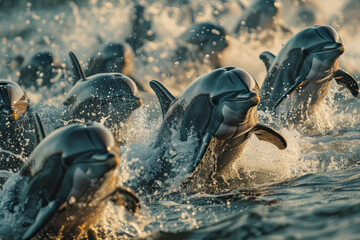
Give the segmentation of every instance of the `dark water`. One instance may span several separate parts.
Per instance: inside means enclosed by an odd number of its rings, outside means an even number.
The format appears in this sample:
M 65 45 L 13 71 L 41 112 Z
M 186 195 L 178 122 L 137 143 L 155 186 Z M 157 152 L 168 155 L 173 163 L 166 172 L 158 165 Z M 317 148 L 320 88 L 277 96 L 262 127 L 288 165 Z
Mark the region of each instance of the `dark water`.
M 279 128 L 280 133 L 287 139 L 289 146 L 284 152 L 276 149 L 270 144 L 258 141 L 255 137 L 250 139 L 242 156 L 236 161 L 228 178 L 237 175 L 240 168 L 247 178 L 231 191 L 223 194 L 188 194 L 175 191 L 186 175 L 187 160 L 193 151 L 190 142 L 183 143 L 174 139 L 173 163 L 178 169 L 175 176 L 167 182 L 166 190 L 151 195 L 137 191 L 142 201 L 142 211 L 134 217 L 125 214 L 121 208 L 109 205 L 99 222 L 108 239 L 129 238 L 170 239 L 360 239 L 360 124 L 359 99 L 353 99 L 334 83 L 321 111 L 315 117 L 316 131 L 305 135 L 301 129 Z M 134 3 L 127 1 L 101 1 L 92 0 L 40 5 L 18 2 L 10 4 L 0 0 L 0 78 L 17 80 L 18 70 L 14 59 L 21 54 L 26 60 L 38 51 L 50 49 L 63 64 L 69 64 L 68 51 L 73 50 L 85 66 L 88 58 L 99 45 L 98 35 L 106 41 L 123 41 L 130 34 L 129 15 Z M 177 96 L 192 80 L 211 69 L 207 63 L 199 64 L 171 76 L 167 73 L 176 66 L 170 64 L 167 58 L 175 51 L 177 36 L 191 25 L 185 5 L 179 8 L 180 1 L 145 1 L 146 11 L 153 20 L 153 27 L 157 37 L 154 42 L 148 42 L 140 49 L 135 61 L 134 75 L 146 86 L 151 79 L 159 79 Z M 157 153 L 151 150 L 149 144 L 161 121 L 157 102 L 152 94 L 148 93 L 142 95 L 145 105 L 135 112 L 126 136 L 128 144 L 122 147 L 123 153 L 119 183 L 135 186 L 137 182 L 147 180 L 146 170 L 157 168 L 155 157 Z M 262 51 L 268 50 L 276 54 L 290 36 L 275 33 L 274 42 L 264 44 L 231 35 L 229 48 L 223 53 L 221 64 L 238 66 L 248 71 L 261 83 L 265 75 L 265 68 L 258 57 Z M 215 1 L 195 1 L 191 3 L 197 12 L 196 21 L 213 21 L 223 25 L 230 33 L 242 11 L 236 1 Z M 50 125 L 57 119 L 58 106 L 67 90 L 71 87 L 70 80 L 59 83 L 50 90 L 44 89 L 38 91 L 27 89 L 33 107 L 41 116 L 48 131 L 52 131 Z M 338 28 L 347 51 L 341 58 L 341 66 L 355 75 L 360 72 L 359 61 L 360 52 L 358 35 L 348 31 L 347 26 L 333 26 Z M 346 1 L 318 1 L 319 6 L 316 24 L 326 24 L 337 15 L 343 15 L 340 10 Z M 292 10 L 284 9 L 284 18 L 295 33 L 307 25 L 297 21 L 292 21 Z M 15 226 L 22 221 L 21 216 L 2 212 L 3 222 Z M 259 119 L 277 127 L 276 120 L 259 111 Z M 5 200 L 11 189 L 11 181 L 0 194 L 0 200 Z M 16 174 L 2 171 L 0 176 L 11 176 L 12 182 L 16 181 Z M 216 7 L 221 14 L 213 14 Z

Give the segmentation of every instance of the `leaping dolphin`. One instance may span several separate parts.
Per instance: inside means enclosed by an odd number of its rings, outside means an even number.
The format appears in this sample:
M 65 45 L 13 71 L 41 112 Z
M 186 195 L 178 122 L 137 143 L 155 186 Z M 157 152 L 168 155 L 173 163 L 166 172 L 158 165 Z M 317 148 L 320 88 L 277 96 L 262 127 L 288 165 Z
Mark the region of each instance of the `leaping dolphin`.
M 335 29 L 329 26 L 324 25 L 307 28 L 301 31 L 291 38 L 276 56 L 269 52 L 264 52 L 259 56 L 264 62 L 268 72 L 261 88 L 260 97 L 262 98 L 258 109 L 265 110 L 272 110 L 281 105 L 287 106 L 285 119 L 296 123 L 300 122 L 313 114 L 329 92 L 331 80 L 335 79 L 338 84 L 348 89 L 354 97 L 358 97 L 359 89 L 357 81 L 350 74 L 339 68 L 339 58 L 344 52 L 344 47 L 341 39 Z
M 42 238 L 61 236 L 68 239 L 76 238 L 85 233 L 88 228 L 97 221 L 98 215 L 104 208 L 106 201 L 111 201 L 118 205 L 124 206 L 129 211 L 133 213 L 139 209 L 139 199 L 130 190 L 117 186 L 116 181 L 119 172 L 117 168 L 119 161 L 119 148 L 115 139 L 109 130 L 100 125 L 91 123 L 80 124 L 76 123 L 57 129 L 46 137 L 39 118 L 35 115 L 36 138 L 39 143 L 21 169 L 19 173 L 21 181 L 17 182 L 15 199 L 11 203 L 13 209 L 22 209 L 24 218 L 34 219 L 28 224 L 20 239 L 29 239 L 36 235 Z M 7 239 L 7 233 L 1 233 Z
M 207 161 L 204 156 L 210 148 L 216 157 L 215 168 L 215 172 L 219 174 L 241 154 L 246 142 L 253 133 L 261 140 L 267 141 L 275 145 L 280 149 L 285 149 L 287 144 L 284 138 L 274 130 L 257 122 L 257 105 L 260 101 L 259 96 L 259 88 L 254 78 L 248 73 L 241 69 L 233 67 L 224 67 L 213 71 L 200 77 L 184 90 L 180 96 L 176 98 L 162 85 L 156 81 L 151 81 L 150 85 L 155 92 L 159 100 L 164 118 L 155 147 L 165 146 L 169 142 L 172 135 L 172 129 L 180 133 L 181 140 L 185 141 L 188 138 L 190 129 L 196 133 L 198 140 L 195 154 L 192 160 L 191 173 L 195 170 L 201 162 Z M 162 165 L 168 164 L 165 160 Z M 212 170 L 208 169 L 209 174 Z

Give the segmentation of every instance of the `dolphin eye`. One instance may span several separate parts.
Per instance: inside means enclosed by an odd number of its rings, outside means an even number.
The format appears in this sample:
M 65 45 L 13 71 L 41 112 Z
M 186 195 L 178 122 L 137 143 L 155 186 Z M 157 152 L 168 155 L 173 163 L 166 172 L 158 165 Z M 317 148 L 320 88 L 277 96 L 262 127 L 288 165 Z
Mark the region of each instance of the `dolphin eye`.
M 218 105 L 219 101 L 217 98 L 211 98 L 210 100 L 211 104 L 215 106 Z

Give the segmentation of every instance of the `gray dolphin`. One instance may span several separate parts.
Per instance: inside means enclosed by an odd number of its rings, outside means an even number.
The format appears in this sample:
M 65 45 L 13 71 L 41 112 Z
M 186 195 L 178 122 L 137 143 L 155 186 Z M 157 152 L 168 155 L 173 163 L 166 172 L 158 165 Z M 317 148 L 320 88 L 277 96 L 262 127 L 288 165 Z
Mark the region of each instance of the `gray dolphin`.
M 88 64 L 88 68 L 85 70 L 85 74 L 89 76 L 101 73 L 121 73 L 126 75 L 132 79 L 137 86 L 139 90 L 144 91 L 143 86 L 135 79 L 133 75 L 134 61 L 134 53 L 130 46 L 125 43 L 114 42 L 110 42 L 104 44 L 90 59 Z
M 283 17 L 287 23 L 295 26 L 299 27 L 299 25 L 307 27 L 312 26 L 318 23 L 322 19 L 324 14 L 321 8 L 316 0 L 282 0 L 283 8 L 287 10 L 283 13 Z
M 192 61 L 202 60 L 207 54 L 209 57 L 209 59 L 214 68 L 219 68 L 221 65 L 219 56 L 228 46 L 229 36 L 226 31 L 223 27 L 210 22 L 201 22 L 193 25 L 180 35 L 179 38 L 181 41 L 179 43 L 179 47 L 176 51 L 177 55 L 175 59 L 180 62 L 185 60 L 193 58 Z M 190 50 L 186 45 L 185 47 L 183 43 L 190 44 L 196 48 L 195 52 Z
M 23 87 L 28 88 L 32 87 L 32 85 L 36 89 L 43 86 L 49 88 L 56 82 L 60 82 L 61 80 L 66 78 L 66 74 L 59 60 L 55 59 L 52 53 L 47 51 L 39 52 L 30 58 L 27 64 L 20 69 L 20 73 L 18 81 Z
M 98 122 L 106 118 L 105 126 L 112 128 L 121 122 L 125 122 L 129 117 L 131 113 L 142 105 L 142 102 L 139 96 L 138 88 L 132 79 L 125 75 L 120 73 L 104 73 L 93 75 L 87 78 L 85 76 L 75 55 L 71 51 L 69 54 L 72 62 L 76 79 L 80 79 L 72 89 L 66 95 L 63 105 L 70 107 L 64 113 L 65 118 L 70 119 L 85 119 L 85 121 L 93 121 Z
M 129 211 L 133 213 L 139 209 L 139 199 L 130 190 L 116 186 L 116 178 L 118 174 L 117 168 L 119 161 L 119 146 L 110 131 L 100 125 L 90 123 L 80 124 L 71 124 L 56 130 L 46 137 L 39 118 L 35 116 L 36 121 L 37 139 L 39 143 L 21 169 L 19 173 L 21 180 L 17 182 L 16 193 L 10 204 L 12 211 L 23 211 L 22 216 L 27 219 L 34 219 L 26 225 L 20 239 L 29 239 L 35 236 L 42 238 L 61 236 L 67 239 L 74 239 L 85 233 L 96 221 L 99 213 L 103 210 L 106 201 L 111 201 L 118 205 L 124 206 Z M 6 240 L 9 233 L 0 232 Z
M 138 3 L 137 2 L 134 6 L 133 10 L 130 17 L 132 26 L 132 30 L 130 35 L 127 39 L 126 37 L 126 42 L 130 44 L 134 51 L 136 53 L 138 49 L 142 47 L 146 42 L 147 41 L 152 41 L 155 39 L 156 35 L 153 31 L 154 31 L 152 27 L 152 20 L 147 18 L 145 12 L 145 7 L 142 5 Z
M 235 25 L 234 33 L 238 33 L 241 31 L 245 30 L 249 32 L 253 31 L 257 31 L 267 29 L 275 30 L 279 28 L 286 33 L 291 33 L 290 28 L 282 22 L 281 17 L 282 6 L 280 2 L 276 0 L 255 0 L 249 7 L 245 8 L 236 26 Z
M 340 36 L 332 27 L 324 25 L 306 28 L 292 37 L 280 51 L 276 57 L 269 52 L 264 52 L 259 56 L 264 62 L 268 72 L 262 85 L 260 94 L 261 100 L 259 109 L 264 110 L 273 110 L 284 101 L 291 105 L 286 117 L 290 121 L 298 122 L 304 119 L 313 113 L 329 92 L 331 80 L 335 79 L 338 84 L 348 89 L 354 97 L 358 97 L 359 87 L 357 81 L 349 74 L 339 68 L 339 57 L 345 51 Z M 289 99 L 285 100 L 288 95 Z
M 224 67 L 213 71 L 200 77 L 184 90 L 180 96 L 176 98 L 162 85 L 156 81 L 151 81 L 150 85 L 155 92 L 159 100 L 164 118 L 155 147 L 165 146 L 170 140 L 172 129 L 180 133 L 181 140 L 185 141 L 188 138 L 190 129 L 196 133 L 198 140 L 196 148 L 196 152 L 192 160 L 192 172 L 204 160 L 204 156 L 208 149 L 212 149 L 216 157 L 214 164 L 218 174 L 237 158 L 242 151 L 246 142 L 253 133 L 261 140 L 267 141 L 274 144 L 280 149 L 285 149 L 287 144 L 284 138 L 278 133 L 272 129 L 257 122 L 257 114 L 256 107 L 260 100 L 258 95 L 259 91 L 259 87 L 253 77 L 248 73 L 241 69 L 233 67 Z M 211 169 L 207 169 L 210 175 Z

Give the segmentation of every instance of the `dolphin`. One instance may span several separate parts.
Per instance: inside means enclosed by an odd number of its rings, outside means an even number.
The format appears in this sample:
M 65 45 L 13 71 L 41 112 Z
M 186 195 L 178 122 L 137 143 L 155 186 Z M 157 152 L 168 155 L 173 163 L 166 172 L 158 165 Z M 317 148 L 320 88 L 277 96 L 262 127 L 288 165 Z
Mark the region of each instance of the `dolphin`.
M 17 171 L 23 163 L 21 155 L 28 156 L 34 147 L 31 140 L 33 135 L 31 132 L 34 128 L 29 100 L 24 90 L 20 85 L 13 81 L 7 80 L 0 80 L 0 151 L 0 170 L 6 170 Z M 4 179 L 0 177 L 0 185 L 2 185 Z
M 284 105 L 288 106 L 286 119 L 293 122 L 298 123 L 307 118 L 307 116 L 312 115 L 329 92 L 331 81 L 333 79 L 340 85 L 348 89 L 354 97 L 358 97 L 359 87 L 357 81 L 350 74 L 339 68 L 339 58 L 344 52 L 344 47 L 341 39 L 337 32 L 332 27 L 325 25 L 306 28 L 295 35 L 289 40 L 276 56 L 269 52 L 265 52 L 261 53 L 260 57 L 264 62 L 267 69 L 267 74 L 263 83 L 260 94 L 261 100 L 259 107 L 262 110 L 273 110 L 280 105 Z
M 130 44 L 130 45 L 134 51 L 136 53 L 138 49 L 142 47 L 145 43 L 147 41 L 152 41 L 155 39 L 156 35 L 152 27 L 152 21 L 148 19 L 145 15 L 145 8 L 142 4 L 136 3 L 133 8 L 132 12 L 130 16 L 132 26 L 132 30 L 130 35 L 127 39 L 126 37 L 126 42 Z
M 87 231 L 97 220 L 107 201 L 110 201 L 117 205 L 124 206 L 127 211 L 134 213 L 140 208 L 139 199 L 128 189 L 117 186 L 116 181 L 119 172 L 117 168 L 120 154 L 118 145 L 110 131 L 101 125 L 90 123 L 79 124 L 75 123 L 60 128 L 45 137 L 45 133 L 38 116 L 35 114 L 36 140 L 38 144 L 18 174 L 21 180 L 17 182 L 15 198 L 11 201 L 12 211 L 23 211 L 22 216 L 27 219 L 33 219 L 33 221 L 27 222 L 22 233 L 21 239 L 30 239 L 35 236 L 39 238 L 60 237 L 68 239 L 76 239 Z M 7 240 L 7 233 L 0 233 Z
M 267 29 L 275 30 L 279 28 L 286 33 L 291 33 L 290 29 L 281 19 L 282 5 L 279 1 L 275 0 L 255 0 L 249 7 L 245 8 L 239 20 L 234 29 L 234 33 L 238 34 L 239 33 L 244 30 L 249 32 L 253 31 L 257 31 Z
M 125 75 L 120 73 L 104 73 L 93 75 L 87 78 L 82 70 L 80 65 L 74 53 L 70 52 L 69 54 L 74 68 L 75 78 L 79 80 L 74 86 L 66 95 L 63 105 L 69 107 L 64 113 L 65 119 L 85 119 L 85 121 L 91 121 L 100 122 L 101 120 L 106 118 L 105 125 L 106 126 L 112 129 L 117 125 L 127 120 L 133 111 L 140 107 L 142 104 L 139 94 L 138 88 L 132 79 Z
M 283 9 L 286 9 L 286 12 L 283 12 L 283 17 L 287 23 L 298 27 L 299 25 L 309 27 L 307 26 L 312 26 L 318 23 L 324 18 L 324 14 L 321 8 L 316 0 L 282 0 Z
M 194 55 L 201 59 L 208 55 L 209 55 L 211 64 L 216 68 L 220 68 L 220 61 L 219 56 L 228 46 L 229 36 L 226 31 L 223 27 L 210 22 L 201 22 L 193 25 L 180 35 L 179 38 L 181 40 L 179 43 L 179 47 L 176 51 L 177 56 L 177 60 L 180 61 L 191 57 Z M 193 45 L 197 49 L 197 53 L 190 52 L 188 48 L 184 46 L 184 43 Z
M 135 79 L 133 75 L 134 61 L 134 53 L 130 46 L 127 44 L 116 42 L 110 42 L 103 45 L 100 50 L 95 53 L 90 59 L 87 69 L 85 70 L 85 74 L 89 76 L 94 75 L 100 73 L 121 73 L 128 76 L 134 81 L 137 86 L 139 90 L 144 91 L 143 86 L 137 81 Z
M 182 141 L 187 141 L 190 131 L 194 131 L 198 140 L 196 144 L 196 150 L 191 163 L 191 168 L 190 172 L 194 172 L 200 163 L 207 161 L 205 154 L 211 149 L 216 157 L 214 164 L 215 173 L 219 174 L 235 160 L 241 153 L 247 141 L 253 133 L 260 139 L 272 143 L 280 149 L 285 149 L 287 145 L 286 141 L 281 135 L 271 128 L 257 122 L 257 106 L 259 102 L 259 88 L 257 83 L 253 77 L 244 70 L 234 67 L 224 67 L 213 71 L 200 77 L 187 87 L 177 99 L 162 85 L 156 81 L 151 81 L 150 86 L 155 92 L 159 100 L 163 115 L 163 122 L 160 128 L 157 141 L 153 147 L 165 146 L 170 140 L 173 131 L 179 132 Z M 212 169 L 207 169 L 209 175 Z M 168 164 L 164 160 L 163 165 Z
M 42 86 L 49 88 L 56 82 L 58 82 L 62 79 L 66 78 L 66 74 L 59 60 L 55 59 L 52 53 L 47 51 L 39 52 L 31 57 L 26 65 L 20 69 L 20 73 L 18 81 L 20 85 L 26 88 L 34 87 L 37 89 Z

